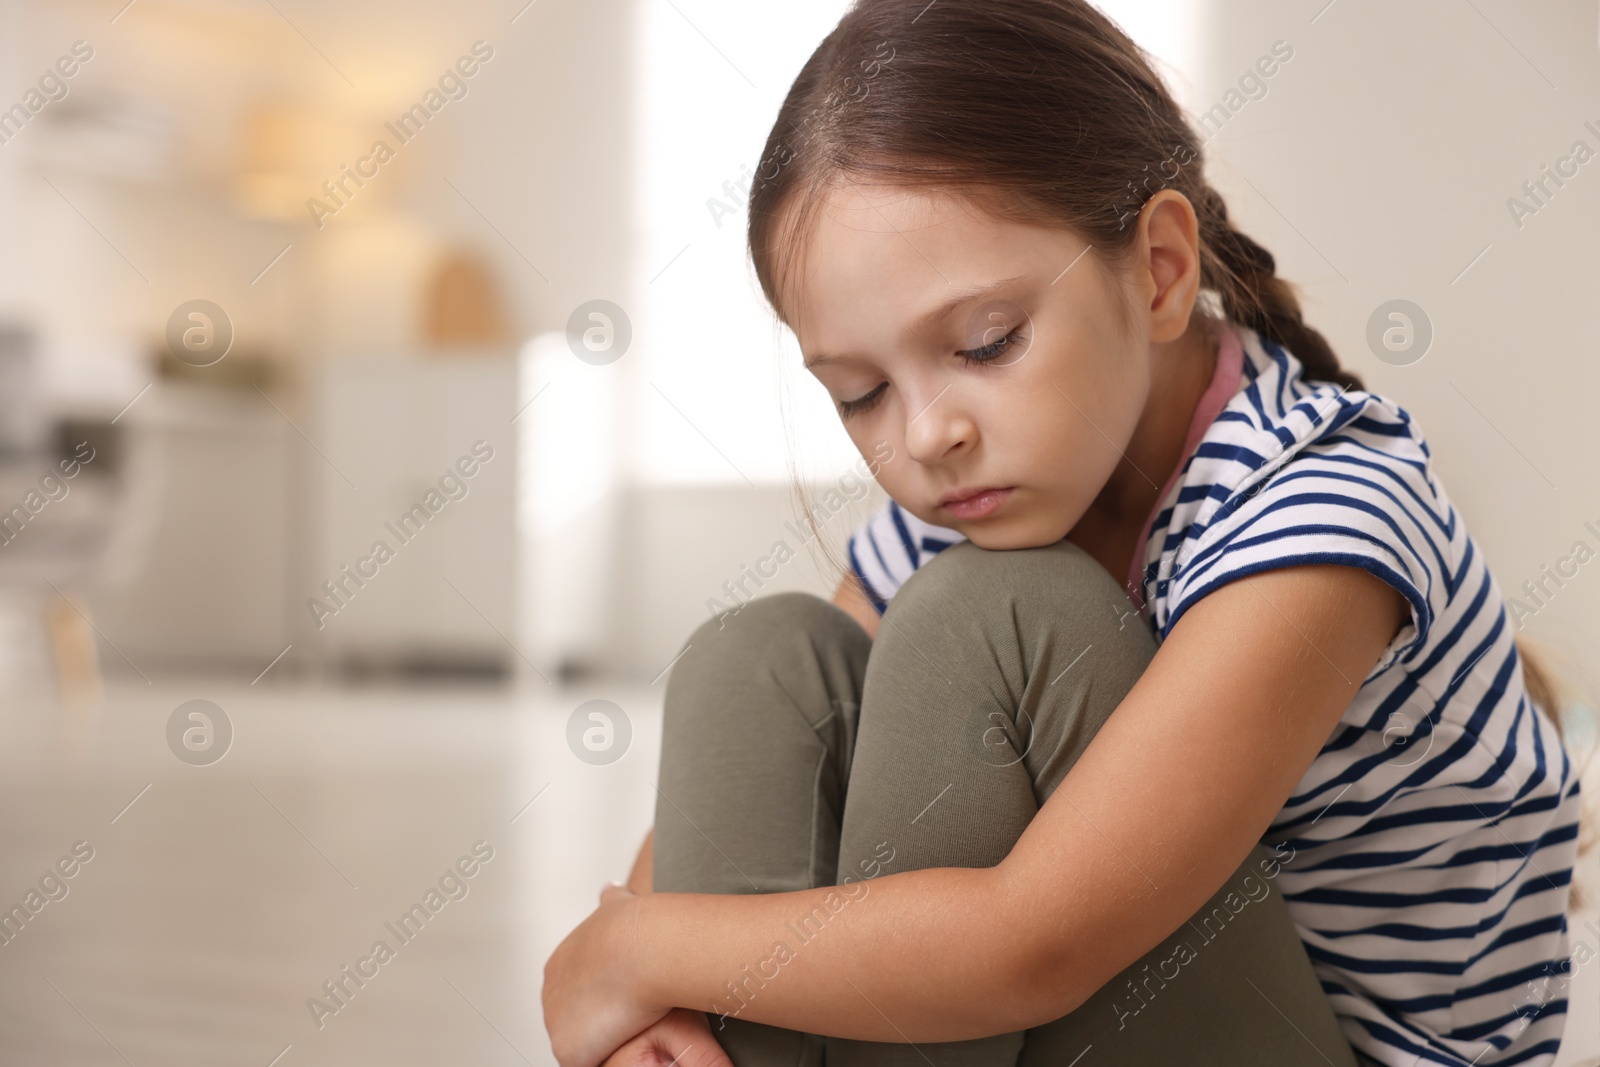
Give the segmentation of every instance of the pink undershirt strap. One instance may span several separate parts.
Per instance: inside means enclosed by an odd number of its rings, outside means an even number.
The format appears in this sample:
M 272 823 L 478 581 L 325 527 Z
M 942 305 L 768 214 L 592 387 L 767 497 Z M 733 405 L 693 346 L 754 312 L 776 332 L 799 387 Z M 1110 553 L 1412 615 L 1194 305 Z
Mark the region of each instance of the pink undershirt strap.
M 1241 389 L 1243 356 L 1242 345 L 1237 329 L 1229 322 L 1220 331 L 1218 354 L 1213 379 L 1197 404 L 1181 457 L 1158 495 L 1138 541 L 1136 551 L 1131 561 L 1125 589 L 1140 610 L 1144 607 L 1143 570 L 1153 525 L 1165 502 L 1207 430 L 1226 404 Z

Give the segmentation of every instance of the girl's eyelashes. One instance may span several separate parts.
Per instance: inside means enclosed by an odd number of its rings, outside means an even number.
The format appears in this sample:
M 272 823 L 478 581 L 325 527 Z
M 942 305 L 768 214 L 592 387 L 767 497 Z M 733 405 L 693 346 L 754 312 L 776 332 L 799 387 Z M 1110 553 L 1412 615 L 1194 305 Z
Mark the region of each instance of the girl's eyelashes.
M 956 355 L 969 365 L 979 365 L 988 364 L 1021 347 L 1024 339 L 1022 335 L 1023 328 L 1020 324 L 999 340 L 975 349 L 957 351 Z M 845 419 L 870 411 L 877 403 L 887 386 L 888 382 L 883 382 L 868 393 L 856 399 L 840 401 L 837 406 L 841 415 Z
M 993 361 L 1010 351 L 1020 347 L 1022 327 L 1019 325 L 999 340 L 975 349 L 958 351 L 956 354 L 969 364 L 985 364 Z
M 841 401 L 838 406 L 842 418 L 848 418 L 868 411 L 875 405 L 887 386 L 888 382 L 883 382 L 868 393 L 858 399 Z

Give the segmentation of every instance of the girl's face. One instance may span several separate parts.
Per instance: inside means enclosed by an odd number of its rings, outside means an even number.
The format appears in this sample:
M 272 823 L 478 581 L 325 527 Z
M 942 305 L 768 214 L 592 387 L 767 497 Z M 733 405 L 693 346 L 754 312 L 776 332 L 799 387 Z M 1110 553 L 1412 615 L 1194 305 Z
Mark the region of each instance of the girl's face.
M 894 456 L 880 467 L 877 481 L 898 504 L 928 523 L 957 530 L 982 548 L 1033 548 L 1061 540 L 1078 523 L 1122 460 L 1146 406 L 1151 380 L 1150 317 L 1136 314 L 1126 333 L 1116 303 L 1130 298 L 1083 241 L 1066 230 L 995 219 L 967 199 L 877 185 L 846 184 L 831 191 L 809 231 L 794 284 L 783 300 L 809 370 L 825 386 L 863 457 L 890 445 Z

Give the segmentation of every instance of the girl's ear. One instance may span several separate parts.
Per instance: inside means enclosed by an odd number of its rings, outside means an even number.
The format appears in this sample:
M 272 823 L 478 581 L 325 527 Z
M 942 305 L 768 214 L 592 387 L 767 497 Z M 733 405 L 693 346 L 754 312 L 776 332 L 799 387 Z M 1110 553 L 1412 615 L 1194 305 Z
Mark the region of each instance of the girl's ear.
M 1152 342 L 1168 342 L 1183 336 L 1187 330 L 1199 290 L 1201 270 L 1198 221 L 1192 204 L 1180 191 L 1164 188 L 1152 196 L 1141 211 L 1139 240 L 1137 244 L 1141 261 L 1136 264 L 1136 275 L 1148 299 Z

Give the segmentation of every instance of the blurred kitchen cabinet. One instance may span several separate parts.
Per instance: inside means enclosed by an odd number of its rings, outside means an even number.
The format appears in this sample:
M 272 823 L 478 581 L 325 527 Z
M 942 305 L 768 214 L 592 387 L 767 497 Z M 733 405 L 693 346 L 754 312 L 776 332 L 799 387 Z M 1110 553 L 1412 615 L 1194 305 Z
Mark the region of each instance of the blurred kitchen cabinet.
M 161 380 L 118 420 L 123 439 L 117 551 L 97 568 L 91 596 L 95 625 L 112 647 L 101 651 L 101 661 L 107 672 L 158 669 L 229 670 L 246 682 L 287 645 L 295 507 L 293 450 L 301 445 L 288 423 L 253 391 Z
M 443 359 L 430 352 L 333 358 L 313 373 L 309 437 L 326 455 L 315 467 L 317 487 L 311 521 L 313 532 L 304 591 L 299 592 L 296 631 L 325 662 L 356 670 L 435 670 L 501 674 L 512 670 L 515 590 L 515 435 L 516 359 L 510 350 L 500 354 L 470 353 Z

